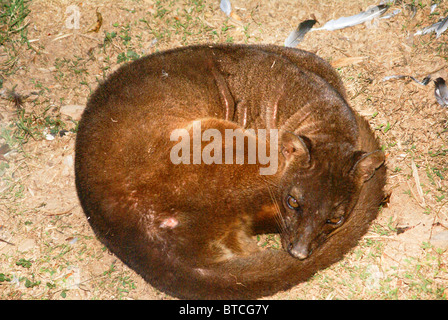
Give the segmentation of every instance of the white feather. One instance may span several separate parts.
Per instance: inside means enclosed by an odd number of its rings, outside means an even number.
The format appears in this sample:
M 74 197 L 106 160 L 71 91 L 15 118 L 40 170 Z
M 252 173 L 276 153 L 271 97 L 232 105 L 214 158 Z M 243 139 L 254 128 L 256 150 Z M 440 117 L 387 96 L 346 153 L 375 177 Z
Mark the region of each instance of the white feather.
M 438 78 L 434 81 L 435 85 L 435 92 L 434 90 L 435 97 L 438 103 L 442 106 L 447 106 L 448 104 L 448 89 L 446 86 L 445 80 L 442 78 Z
M 435 31 L 437 35 L 436 36 L 437 39 L 448 27 L 448 16 L 442 20 L 440 24 Z
M 387 15 L 383 16 L 380 18 L 378 19 L 388 19 L 393 17 L 401 12 L 401 9 L 397 9 L 395 10 L 391 13 Z
M 409 78 L 421 85 L 425 86 L 429 83 L 431 79 L 431 75 L 426 76 L 422 81 L 419 80 L 412 76 L 406 75 L 390 75 L 392 76 L 387 76 L 382 79 L 382 81 L 387 81 L 393 79 L 402 79 Z
M 424 35 L 429 33 L 434 32 L 437 34 L 436 37 L 437 39 L 448 27 L 448 16 L 443 19 L 442 19 L 435 23 L 430 26 L 426 27 L 421 30 L 419 30 L 413 35 Z
M 300 23 L 296 30 L 292 31 L 287 38 L 284 43 L 285 47 L 296 47 L 303 39 L 306 33 L 310 31 L 313 26 L 316 22 L 316 20 L 307 20 L 301 23 Z
M 380 16 L 388 10 L 388 6 L 384 5 L 378 5 L 374 7 L 367 10 L 356 15 L 351 16 L 347 17 L 342 17 L 338 19 L 328 21 L 322 28 L 313 29 L 314 31 L 321 30 L 327 30 L 331 31 L 353 26 L 369 21 L 375 18 Z
M 438 21 L 440 22 L 434 23 L 433 25 L 423 28 L 425 29 L 419 30 L 413 35 L 424 35 L 434 31 L 439 27 L 442 21 Z
M 230 16 L 231 12 L 231 5 L 230 0 L 221 0 L 220 5 L 220 9 L 228 16 Z
M 438 4 L 437 3 L 433 3 L 430 7 L 430 11 L 431 9 L 430 13 L 433 13 L 435 10 Z

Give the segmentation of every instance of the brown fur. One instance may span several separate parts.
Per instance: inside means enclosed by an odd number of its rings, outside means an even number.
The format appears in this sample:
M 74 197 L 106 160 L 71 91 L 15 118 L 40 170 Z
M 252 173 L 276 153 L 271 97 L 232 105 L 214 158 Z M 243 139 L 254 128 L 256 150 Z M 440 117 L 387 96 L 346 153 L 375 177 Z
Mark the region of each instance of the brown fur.
M 347 105 L 345 90 L 337 74 L 325 61 L 308 52 L 273 46 L 215 45 L 182 48 L 152 55 L 122 67 L 99 87 L 90 98 L 80 123 L 76 146 L 76 184 L 81 204 L 95 233 L 108 248 L 155 287 L 177 297 L 225 299 L 238 298 L 256 298 L 287 289 L 308 278 L 317 271 L 337 261 L 354 246 L 376 216 L 382 198 L 385 181 L 384 157 L 368 124 Z M 260 177 L 261 164 L 173 164 L 170 160 L 170 151 L 177 142 L 169 140 L 172 130 L 183 128 L 192 133 L 192 122 L 201 119 L 201 129 L 214 128 L 223 133 L 227 129 L 280 129 L 279 168 L 275 175 Z M 251 238 L 255 233 L 280 231 L 284 250 L 260 250 Z M 292 195 L 300 205 L 297 209 L 289 208 L 286 201 Z

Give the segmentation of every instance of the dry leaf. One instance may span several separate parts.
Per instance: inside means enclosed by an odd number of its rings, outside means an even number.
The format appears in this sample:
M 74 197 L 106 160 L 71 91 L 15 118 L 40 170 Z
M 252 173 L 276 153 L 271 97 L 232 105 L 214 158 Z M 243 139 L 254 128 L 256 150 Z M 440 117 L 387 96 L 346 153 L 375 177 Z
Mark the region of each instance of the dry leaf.
M 3 144 L 0 148 L 0 159 L 2 159 L 4 155 L 11 151 L 11 149 L 8 144 Z
M 103 20 L 102 17 L 101 13 L 97 10 L 96 13 L 97 17 L 97 21 L 94 27 L 87 31 L 87 33 L 93 32 L 97 33 L 100 29 L 102 25 Z
M 420 198 L 419 203 L 422 207 L 425 207 L 425 201 L 422 189 L 420 183 L 419 175 L 418 172 L 417 168 L 413 159 L 411 161 L 411 165 L 412 173 L 415 183 L 419 198 Z
M 337 68 L 346 66 L 354 64 L 357 64 L 361 62 L 366 58 L 364 57 L 345 57 L 347 58 L 342 58 L 332 61 L 331 64 L 334 68 Z
M 85 106 L 83 105 L 65 105 L 60 108 L 60 113 L 64 115 L 68 116 L 75 120 L 80 120 L 82 114 L 85 108 Z
M 230 13 L 230 17 L 238 21 L 241 21 L 242 20 L 239 16 L 235 11 L 233 11 Z

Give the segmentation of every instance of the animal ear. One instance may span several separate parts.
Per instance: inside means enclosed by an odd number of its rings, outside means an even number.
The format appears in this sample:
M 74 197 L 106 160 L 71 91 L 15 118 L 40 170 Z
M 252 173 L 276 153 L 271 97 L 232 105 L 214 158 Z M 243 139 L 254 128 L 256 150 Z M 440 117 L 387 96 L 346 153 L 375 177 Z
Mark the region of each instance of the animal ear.
M 288 162 L 289 161 L 294 158 L 297 159 L 304 164 L 304 166 L 309 165 L 311 159 L 310 157 L 311 141 L 307 137 L 295 135 L 296 134 L 286 131 L 282 135 L 281 141 L 282 147 L 281 152 Z
M 356 174 L 363 182 L 369 180 L 374 174 L 377 169 L 384 163 L 385 159 L 384 153 L 380 149 L 372 152 L 368 153 L 361 151 L 356 151 L 353 157 L 355 163 L 351 171 L 356 173 Z

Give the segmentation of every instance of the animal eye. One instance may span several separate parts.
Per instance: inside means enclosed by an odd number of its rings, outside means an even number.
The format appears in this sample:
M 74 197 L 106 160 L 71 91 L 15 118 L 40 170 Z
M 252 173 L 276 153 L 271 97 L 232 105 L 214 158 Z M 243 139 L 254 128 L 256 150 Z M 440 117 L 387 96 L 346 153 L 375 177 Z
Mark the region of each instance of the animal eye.
M 329 224 L 333 226 L 340 226 L 344 221 L 344 217 L 342 216 L 338 216 L 340 217 L 336 217 L 326 220 L 327 224 Z
M 298 208 L 299 206 L 299 205 L 296 199 L 293 197 L 289 195 L 286 201 L 289 208 L 293 209 L 293 210 Z

